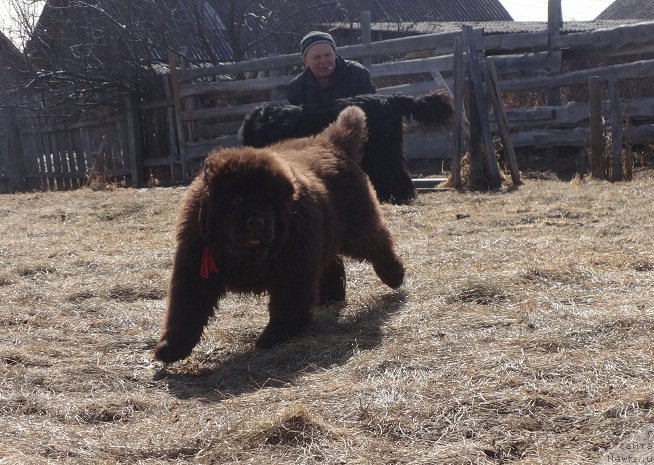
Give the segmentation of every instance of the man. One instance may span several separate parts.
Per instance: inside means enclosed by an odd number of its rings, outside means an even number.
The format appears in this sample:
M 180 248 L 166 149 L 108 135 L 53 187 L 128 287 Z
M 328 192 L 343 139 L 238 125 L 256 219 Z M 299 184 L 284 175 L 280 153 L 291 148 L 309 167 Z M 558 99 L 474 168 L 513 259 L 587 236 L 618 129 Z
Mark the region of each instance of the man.
M 370 79 L 369 71 L 362 65 L 354 61 L 346 60 L 336 54 L 336 43 L 329 33 L 318 31 L 311 31 L 301 41 L 300 45 L 302 57 L 307 68 L 290 82 L 288 90 L 288 100 L 290 104 L 297 105 L 305 104 L 318 105 L 330 103 L 337 99 L 366 94 L 375 93 L 375 89 Z

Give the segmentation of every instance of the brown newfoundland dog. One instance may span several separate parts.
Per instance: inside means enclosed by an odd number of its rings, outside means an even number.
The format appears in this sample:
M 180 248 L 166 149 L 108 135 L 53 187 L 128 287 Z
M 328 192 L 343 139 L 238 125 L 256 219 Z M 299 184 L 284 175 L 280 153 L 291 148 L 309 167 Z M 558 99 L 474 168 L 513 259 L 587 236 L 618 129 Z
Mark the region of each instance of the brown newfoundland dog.
M 330 126 L 317 136 L 284 141 L 264 148 L 235 148 L 216 151 L 207 157 L 203 170 L 192 183 L 182 200 L 177 233 L 177 246 L 169 289 L 163 334 L 155 349 L 155 357 L 164 362 L 173 362 L 187 357 L 198 342 L 218 300 L 228 291 L 248 293 L 269 293 L 269 322 L 255 343 L 260 348 L 270 348 L 299 334 L 309 324 L 311 307 L 319 303 L 345 299 L 345 272 L 339 254 L 369 261 L 380 279 L 391 288 L 398 288 L 403 282 L 404 266 L 394 251 L 392 237 L 382 217 L 375 193 L 360 165 L 367 133 L 364 112 L 356 107 L 347 107 Z

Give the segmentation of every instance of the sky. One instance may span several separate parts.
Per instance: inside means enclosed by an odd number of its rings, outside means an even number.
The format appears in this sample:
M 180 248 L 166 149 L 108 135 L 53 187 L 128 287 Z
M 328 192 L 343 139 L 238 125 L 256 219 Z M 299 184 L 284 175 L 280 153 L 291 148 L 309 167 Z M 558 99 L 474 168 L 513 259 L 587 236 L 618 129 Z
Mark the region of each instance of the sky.
M 595 19 L 601 12 L 613 2 L 613 0 L 562 0 L 562 15 L 564 21 L 586 21 Z M 548 0 L 500 0 L 500 1 L 515 21 L 547 21 Z
M 564 21 L 583 21 L 592 20 L 608 6 L 614 0 L 562 0 L 562 13 Z M 515 21 L 547 21 L 547 10 L 548 0 L 500 0 Z M 0 29 L 8 35 L 11 28 L 11 20 L 12 16 L 11 9 L 12 0 L 0 0 Z
M 16 18 L 16 14 L 12 6 L 18 1 L 16 0 L 0 0 L 0 30 L 20 47 L 22 46 L 20 38 L 15 33 L 18 29 L 17 25 L 14 22 Z M 39 0 L 28 2 L 32 5 L 28 10 L 35 18 L 40 12 L 44 2 Z

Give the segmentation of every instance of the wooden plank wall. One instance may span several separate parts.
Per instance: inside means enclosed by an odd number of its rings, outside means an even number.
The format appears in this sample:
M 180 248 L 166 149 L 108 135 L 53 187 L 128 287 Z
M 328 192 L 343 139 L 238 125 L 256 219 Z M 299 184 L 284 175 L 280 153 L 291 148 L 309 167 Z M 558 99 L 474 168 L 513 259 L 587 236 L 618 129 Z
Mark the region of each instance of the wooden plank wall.
M 529 94 L 542 95 L 546 103 L 539 106 L 508 107 L 507 121 L 515 148 L 534 147 L 589 146 L 589 101 L 559 103 L 564 89 L 583 88 L 582 95 L 586 90 L 590 76 L 597 76 L 606 94 L 609 80 L 615 79 L 623 83 L 636 82 L 654 75 L 654 60 L 641 58 L 643 54 L 654 53 L 654 23 L 648 22 L 574 33 L 543 31 L 527 33 L 485 34 L 481 27 L 473 30 L 477 50 L 493 60 L 499 79 L 498 86 L 504 96 Z M 237 124 L 216 121 L 237 121 L 260 103 L 284 103 L 279 98 L 300 61 L 299 54 L 264 58 L 200 69 L 176 68 L 175 83 L 180 100 L 178 118 L 185 135 L 181 142 L 190 162 L 201 159 L 212 147 L 238 144 Z M 453 54 L 454 40 L 462 34 L 449 32 L 409 37 L 339 48 L 339 55 L 361 61 L 371 59 L 370 72 L 380 94 L 391 94 L 398 91 L 409 95 L 421 95 L 444 85 L 450 87 L 454 64 Z M 629 136 L 632 143 L 653 143 L 654 106 L 649 95 L 630 100 L 624 99 L 621 103 L 628 115 L 637 124 L 630 129 Z M 409 158 L 447 157 L 449 144 L 445 134 L 409 133 L 405 141 Z M 599 57 L 605 60 L 621 56 L 622 63 L 584 68 L 585 63 Z M 258 100 L 241 103 L 243 95 L 258 95 Z M 609 104 L 606 98 L 602 106 L 603 115 L 607 115 Z M 404 57 L 379 62 L 391 55 Z M 210 102 L 205 106 L 199 107 L 196 102 Z M 203 124 L 208 120 L 214 121 L 210 127 Z M 228 106 L 220 103 L 232 99 Z
M 44 117 L 21 117 L 20 143 L 23 153 L 22 184 L 18 190 L 63 190 L 77 188 L 97 182 L 103 182 L 126 186 L 155 185 L 160 183 L 159 178 L 163 178 L 168 183 L 181 181 L 178 168 L 171 166 L 179 162 L 175 157 L 177 149 L 173 148 L 170 130 L 172 100 L 133 107 L 126 106 L 124 110 L 107 117 L 65 125 L 53 125 Z M 5 153 L 5 145 L 8 138 L 3 136 L 7 131 L 0 131 L 0 154 Z M 4 156 L 0 161 L 0 174 L 4 163 Z M 4 187 L 0 175 L 0 190 Z M 4 191 L 16 190 L 5 187 Z
M 168 99 L 159 102 L 137 103 L 125 102 L 123 110 L 112 117 L 60 127 L 36 117 L 20 121 L 20 148 L 23 154 L 21 182 L 21 189 L 69 189 L 88 184 L 96 150 L 101 146 L 111 182 L 142 186 L 186 182 L 211 148 L 240 144 L 238 130 L 243 116 L 262 103 L 283 103 L 287 84 L 299 69 L 300 54 L 274 56 L 198 69 L 181 68 L 173 61 L 174 72 Z M 565 89 L 580 88 L 587 92 L 589 78 L 596 76 L 604 97 L 600 107 L 607 118 L 610 113 L 608 82 L 614 78 L 617 83 L 640 82 L 654 75 L 654 33 L 654 22 L 576 33 L 553 33 L 548 32 L 487 34 L 480 27 L 473 30 L 475 44 L 484 59 L 492 57 L 499 79 L 498 86 L 504 97 L 523 94 L 548 95 L 549 104 L 507 107 L 507 120 L 513 144 L 518 149 L 526 147 L 590 146 L 590 103 L 583 101 L 558 103 L 556 98 Z M 461 31 L 408 37 L 338 48 L 343 57 L 371 62 L 369 69 L 379 92 L 389 94 L 400 91 L 409 95 L 420 95 L 444 85 L 451 86 L 454 46 Z M 619 103 L 630 124 L 629 143 L 654 144 L 654 95 L 636 95 Z M 447 157 L 450 144 L 447 133 L 421 133 L 411 128 L 405 142 L 409 157 Z M 5 152 L 10 150 L 5 131 L 0 126 L 0 189 L 8 190 Z M 598 57 L 604 60 L 614 56 L 621 57 L 619 65 L 583 66 Z
M 9 184 L 11 181 L 9 153 L 10 153 L 9 144 L 9 133 L 7 129 L 4 125 L 0 125 L 0 193 L 6 193 L 11 191 L 11 188 Z

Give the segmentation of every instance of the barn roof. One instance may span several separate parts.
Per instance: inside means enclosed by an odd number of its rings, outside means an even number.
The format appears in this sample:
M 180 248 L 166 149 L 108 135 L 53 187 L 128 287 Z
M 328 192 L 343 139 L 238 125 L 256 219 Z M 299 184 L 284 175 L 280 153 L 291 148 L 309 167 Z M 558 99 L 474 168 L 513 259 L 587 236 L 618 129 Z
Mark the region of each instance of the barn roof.
M 454 21 L 452 22 L 438 22 L 392 23 L 374 23 L 370 26 L 373 31 L 386 32 L 409 32 L 413 34 L 425 34 L 449 32 L 456 32 L 461 30 L 463 24 L 478 28 L 483 28 L 485 34 L 493 35 L 498 34 L 527 33 L 547 30 L 548 22 L 528 21 L 490 21 L 486 22 L 476 21 Z M 628 23 L 636 22 L 636 20 L 596 20 L 594 21 L 567 21 L 563 23 L 561 31 L 565 33 L 583 32 L 606 28 L 611 28 Z M 341 28 L 346 29 L 359 26 L 346 23 L 336 23 L 331 26 L 336 29 Z
M 616 0 L 606 8 L 597 18 L 599 20 L 612 20 L 637 19 L 642 21 L 649 20 L 654 20 L 654 2 L 651 0 Z
M 392 23 L 403 22 L 430 21 L 508 21 L 513 19 L 499 0 L 359 0 L 343 0 L 340 5 L 334 3 L 331 7 L 317 9 L 314 18 L 315 22 L 359 21 L 361 11 L 370 10 L 372 22 L 388 22 Z M 288 3 L 303 3 L 295 0 Z
M 361 12 L 365 10 L 370 11 L 372 22 L 391 25 L 412 24 L 419 22 L 484 21 L 512 21 L 511 17 L 499 0 L 340 0 L 336 1 L 324 0 L 314 0 L 310 2 L 303 0 L 288 0 L 276 3 L 278 9 L 275 13 L 282 27 L 272 30 L 257 26 L 255 19 L 240 31 L 244 34 L 244 41 L 254 45 L 248 52 L 249 57 L 259 57 L 277 53 L 291 53 L 296 51 L 301 37 L 312 29 L 332 29 L 334 24 L 352 24 L 361 22 Z M 232 3 L 220 0 L 208 0 L 225 22 L 234 11 Z M 264 9 L 269 0 L 263 0 L 257 4 Z M 244 2 L 235 9 L 245 7 Z M 257 13 L 252 13 L 251 17 L 256 17 Z
M 9 38 L 8 38 L 0 31 L 0 106 L 5 105 L 8 96 L 18 83 L 19 79 L 19 71 L 25 63 L 25 57 Z
M 22 61 L 24 58 L 23 54 L 20 51 L 15 45 L 5 34 L 0 31 L 0 62 L 2 62 L 3 66 L 8 62 L 12 62 L 16 60 Z
M 132 1 L 128 12 L 124 3 L 111 0 L 95 0 L 91 2 L 81 2 L 73 0 L 47 0 L 31 38 L 26 45 L 26 52 L 31 55 L 47 52 L 51 47 L 60 48 L 81 43 L 87 43 L 92 36 L 98 45 L 103 43 L 102 37 L 97 36 L 99 32 L 112 30 L 113 34 L 122 34 L 125 38 L 125 45 L 129 46 L 131 38 L 134 34 L 151 33 L 153 42 L 163 36 L 166 40 L 147 49 L 152 61 L 167 62 L 167 50 L 171 48 L 183 52 L 189 59 L 199 62 L 207 61 L 213 56 L 230 58 L 232 53 L 225 36 L 225 28 L 221 19 L 209 1 L 164 0 L 173 12 L 172 17 L 161 18 L 161 9 L 151 2 L 143 1 Z M 119 47 L 110 47 L 110 51 L 113 55 L 127 52 Z

